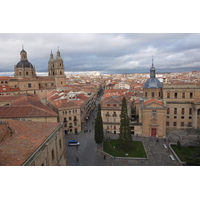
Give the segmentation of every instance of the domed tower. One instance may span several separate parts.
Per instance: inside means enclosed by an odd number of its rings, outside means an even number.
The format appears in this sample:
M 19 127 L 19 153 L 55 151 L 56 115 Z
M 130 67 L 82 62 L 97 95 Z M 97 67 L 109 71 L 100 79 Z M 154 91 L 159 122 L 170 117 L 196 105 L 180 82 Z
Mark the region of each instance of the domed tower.
M 48 64 L 48 68 L 49 76 L 54 77 L 56 82 L 56 87 L 63 87 L 66 83 L 66 77 L 64 71 L 64 66 L 63 59 L 61 57 L 59 49 L 58 48 L 57 55 L 57 56 L 55 60 L 54 60 L 52 52 L 51 51 L 50 58 Z
M 162 85 L 160 81 L 156 78 L 156 72 L 153 62 L 153 57 L 152 59 L 152 67 L 150 69 L 150 77 L 145 83 L 143 86 L 144 98 L 148 99 L 149 98 L 162 98 L 163 94 L 162 96 Z
M 27 52 L 25 51 L 23 47 L 22 46 L 22 51 L 20 52 L 21 60 L 21 61 L 16 64 L 14 68 L 14 76 L 20 78 L 34 78 L 36 77 L 36 73 L 35 68 L 30 62 L 28 62 L 27 56 Z

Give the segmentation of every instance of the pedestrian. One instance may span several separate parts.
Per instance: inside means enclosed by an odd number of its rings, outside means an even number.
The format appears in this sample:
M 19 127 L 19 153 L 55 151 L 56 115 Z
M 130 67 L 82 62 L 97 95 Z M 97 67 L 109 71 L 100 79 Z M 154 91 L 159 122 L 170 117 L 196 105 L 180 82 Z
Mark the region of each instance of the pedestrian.
M 104 155 L 104 160 L 106 160 L 106 155 Z
M 77 156 L 76 159 L 77 163 L 79 160 L 79 158 Z
M 158 142 L 159 142 L 158 138 L 157 141 Z

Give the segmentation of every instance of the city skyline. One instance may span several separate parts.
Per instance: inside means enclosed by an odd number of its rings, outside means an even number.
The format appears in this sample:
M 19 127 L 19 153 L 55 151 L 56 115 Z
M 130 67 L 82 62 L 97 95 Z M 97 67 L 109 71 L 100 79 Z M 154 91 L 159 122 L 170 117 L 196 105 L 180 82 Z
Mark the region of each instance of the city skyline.
M 132 33 L 123 34 L 111 33 L 104 34 L 100 33 L 95 34 L 93 33 L 74 33 L 76 34 L 68 33 L 31 33 L 19 34 L 11 33 L 7 34 L 0 34 L 1 47 L 0 62 L 1 75 L 12 73 L 15 65 L 20 61 L 20 52 L 23 46 L 27 53 L 29 62 L 31 62 L 36 68 L 36 72 L 47 72 L 49 56 L 52 50 L 55 59 L 58 48 L 60 51 L 63 59 L 66 72 L 98 71 L 102 74 L 115 74 L 138 73 L 148 73 L 152 63 L 152 55 L 154 58 L 154 65 L 158 73 L 171 72 L 175 72 L 198 71 L 200 68 L 200 59 L 198 55 L 200 48 L 200 34 L 196 33 L 194 34 L 174 33 L 170 34 L 158 33 L 155 34 L 151 33 L 136 34 Z

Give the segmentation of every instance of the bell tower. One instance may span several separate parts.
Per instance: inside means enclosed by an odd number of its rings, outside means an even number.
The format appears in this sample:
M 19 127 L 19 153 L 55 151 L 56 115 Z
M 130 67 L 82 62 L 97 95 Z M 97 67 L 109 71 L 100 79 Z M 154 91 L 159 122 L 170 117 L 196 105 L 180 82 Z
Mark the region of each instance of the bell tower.
M 59 49 L 57 51 L 57 55 L 56 59 L 53 58 L 53 54 L 51 50 L 50 58 L 48 62 L 48 75 L 55 78 L 56 83 L 56 87 L 63 87 L 66 83 L 66 77 L 64 71 L 64 65 L 62 57 L 61 57 Z

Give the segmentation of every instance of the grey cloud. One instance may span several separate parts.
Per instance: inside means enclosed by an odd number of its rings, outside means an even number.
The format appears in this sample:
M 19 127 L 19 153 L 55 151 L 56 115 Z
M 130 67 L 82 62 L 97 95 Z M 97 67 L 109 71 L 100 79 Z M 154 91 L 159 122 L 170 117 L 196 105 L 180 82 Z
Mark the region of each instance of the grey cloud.
M 200 34 L 164 34 L 160 33 L 142 34 L 137 33 L 125 34 L 121 34 L 115 33 L 111 34 L 68 34 L 44 33 L 32 34 L 0 34 L 0 71 L 7 71 L 11 72 L 14 71 L 14 65 L 21 59 L 19 54 L 23 45 L 28 54 L 28 58 L 31 63 L 36 66 L 36 70 L 39 72 L 47 72 L 48 61 L 51 49 L 52 49 L 55 58 L 58 47 L 59 47 L 64 63 L 66 71 L 96 71 L 112 73 L 129 73 L 142 72 L 146 71 L 148 74 L 151 63 L 152 56 L 154 56 L 154 63 L 157 70 L 161 72 L 168 70 L 189 70 L 194 69 L 198 70 L 200 61 L 199 55 L 200 45 Z

